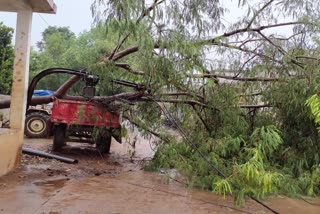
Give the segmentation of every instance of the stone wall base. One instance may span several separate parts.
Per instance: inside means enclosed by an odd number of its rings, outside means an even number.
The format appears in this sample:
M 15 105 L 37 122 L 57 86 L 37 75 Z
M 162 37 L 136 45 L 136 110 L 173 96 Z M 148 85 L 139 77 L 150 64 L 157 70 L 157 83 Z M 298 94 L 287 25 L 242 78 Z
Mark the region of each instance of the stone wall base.
M 23 133 L 19 133 L 22 132 L 17 130 L 11 129 L 0 129 L 0 176 L 4 175 L 18 167 L 20 163 L 22 154 L 21 150 L 23 141 Z

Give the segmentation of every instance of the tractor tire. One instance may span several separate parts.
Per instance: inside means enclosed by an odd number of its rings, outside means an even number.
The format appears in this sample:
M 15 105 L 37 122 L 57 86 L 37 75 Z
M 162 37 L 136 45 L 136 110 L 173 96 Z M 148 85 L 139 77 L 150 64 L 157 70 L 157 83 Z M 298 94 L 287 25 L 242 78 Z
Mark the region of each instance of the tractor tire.
M 46 113 L 42 112 L 32 112 L 26 115 L 25 124 L 25 134 L 27 137 L 34 138 L 44 138 L 48 137 L 51 129 L 51 123 L 49 119 L 50 117 Z
M 53 133 L 53 145 L 52 150 L 58 152 L 56 151 L 61 151 L 63 147 L 64 146 L 66 145 L 65 140 L 66 130 L 66 126 L 64 125 L 55 125 Z
M 96 142 L 96 147 L 100 153 L 104 154 L 108 154 L 110 151 L 112 138 L 111 140 L 111 136 L 112 137 L 110 132 L 108 130 L 98 129 L 99 130 L 95 133 L 94 140 L 95 144 Z

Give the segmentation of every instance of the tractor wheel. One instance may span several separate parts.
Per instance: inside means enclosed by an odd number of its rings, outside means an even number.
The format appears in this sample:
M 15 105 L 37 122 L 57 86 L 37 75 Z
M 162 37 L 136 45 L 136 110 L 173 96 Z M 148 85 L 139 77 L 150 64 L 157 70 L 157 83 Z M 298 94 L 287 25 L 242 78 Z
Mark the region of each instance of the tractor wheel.
M 94 138 L 94 142 L 96 143 L 96 147 L 100 153 L 107 154 L 110 152 L 111 142 L 112 141 L 111 137 L 111 133 L 107 130 L 102 129 L 98 129 L 94 135 L 96 135 L 92 138 Z
M 25 124 L 25 134 L 27 137 L 34 138 L 43 138 L 48 137 L 50 132 L 51 126 L 51 124 L 49 120 L 49 115 L 46 114 L 42 112 L 32 112 L 26 115 Z
M 64 145 L 66 145 L 65 140 L 66 130 L 66 126 L 64 125 L 57 125 L 54 127 L 53 140 L 53 145 L 52 150 L 55 151 L 61 151 Z

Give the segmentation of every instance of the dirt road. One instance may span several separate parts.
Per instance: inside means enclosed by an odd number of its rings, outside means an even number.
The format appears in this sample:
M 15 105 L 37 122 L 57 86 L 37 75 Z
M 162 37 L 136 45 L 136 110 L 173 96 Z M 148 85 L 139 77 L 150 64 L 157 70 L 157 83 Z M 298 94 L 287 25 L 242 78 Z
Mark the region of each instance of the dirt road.
M 138 136 L 135 150 L 124 142 L 123 146 L 112 141 L 111 154 L 103 157 L 92 148 L 82 144 L 74 144 L 60 155 L 78 159 L 80 164 L 71 165 L 51 160 L 24 155 L 21 167 L 14 172 L 0 178 L 0 213 L 49 214 L 110 213 L 118 214 L 127 213 L 211 213 L 269 213 L 264 208 L 249 200 L 243 208 L 234 208 L 232 198 L 223 198 L 212 193 L 198 190 L 189 190 L 182 184 L 176 181 L 168 179 L 166 175 L 159 173 L 152 173 L 141 170 L 143 162 L 151 158 L 154 153 L 148 141 Z M 320 213 L 320 206 L 310 204 L 303 201 L 284 198 L 265 202 L 281 213 Z M 50 152 L 52 140 L 48 139 L 25 139 L 25 146 Z

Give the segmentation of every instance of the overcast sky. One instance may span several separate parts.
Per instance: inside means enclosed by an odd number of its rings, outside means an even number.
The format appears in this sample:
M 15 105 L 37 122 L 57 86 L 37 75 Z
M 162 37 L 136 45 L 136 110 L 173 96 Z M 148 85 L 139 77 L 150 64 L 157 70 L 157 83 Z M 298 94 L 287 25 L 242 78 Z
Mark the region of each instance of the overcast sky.
M 63 26 L 70 27 L 70 30 L 77 34 L 77 35 L 85 30 L 89 30 L 93 22 L 93 20 L 90 7 L 94 0 L 54 0 L 57 6 L 57 14 L 42 14 L 34 13 L 33 17 L 32 34 L 32 44 L 35 45 L 37 41 L 41 41 L 41 33 L 49 26 Z M 14 13 L 0 12 L 0 20 L 6 25 L 15 28 L 16 24 L 16 14 Z M 240 16 L 239 11 L 235 12 L 236 8 L 237 1 L 233 0 L 223 0 L 223 6 L 227 6 L 230 10 L 231 8 L 230 14 L 234 14 L 231 19 L 235 19 Z
M 71 31 L 75 32 L 77 34 L 85 30 L 89 30 L 93 21 L 90 8 L 91 4 L 94 0 L 53 0 L 56 4 L 58 9 L 57 14 L 53 15 L 49 14 L 39 14 L 35 13 L 33 16 L 32 35 L 32 44 L 34 45 L 36 42 L 41 40 L 41 34 L 49 25 L 56 26 L 65 26 L 70 27 Z M 0 21 L 6 25 L 15 28 L 16 24 L 16 13 L 10 13 L 0 12 Z
M 35 45 L 37 41 L 41 41 L 41 33 L 49 26 L 63 26 L 70 27 L 70 30 L 77 34 L 77 35 L 85 30 L 89 30 L 92 24 L 93 20 L 90 7 L 94 0 L 54 0 L 57 6 L 57 14 L 39 14 L 35 13 L 33 16 L 32 35 L 32 45 Z M 229 23 L 237 20 L 244 13 L 243 9 L 237 7 L 238 0 L 223 0 L 221 2 L 222 6 L 228 8 L 229 11 L 224 18 L 223 22 L 228 25 Z M 0 21 L 4 22 L 5 25 L 15 28 L 16 24 L 16 13 L 10 13 L 0 12 Z

